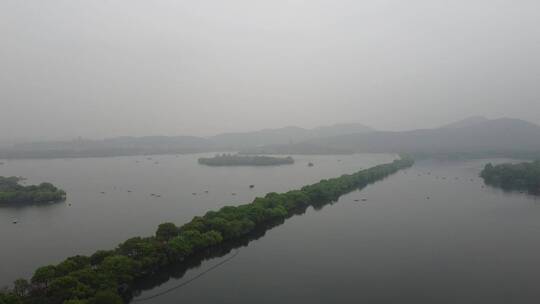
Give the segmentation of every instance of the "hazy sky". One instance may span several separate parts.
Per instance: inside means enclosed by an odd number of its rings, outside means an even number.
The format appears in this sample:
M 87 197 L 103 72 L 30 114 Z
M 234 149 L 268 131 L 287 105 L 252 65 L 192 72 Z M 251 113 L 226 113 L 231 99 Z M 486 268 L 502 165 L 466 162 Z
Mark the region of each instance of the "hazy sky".
M 381 129 L 405 129 L 434 126 L 471 115 L 508 116 L 540 122 L 540 0 L 392 0 L 368 1 L 266 0 L 167 1 L 151 0 L 0 0 L 0 140 L 69 138 L 79 136 L 94 138 L 122 135 L 204 135 L 227 131 L 249 130 L 290 125 L 309 127 L 340 122 L 359 122 Z

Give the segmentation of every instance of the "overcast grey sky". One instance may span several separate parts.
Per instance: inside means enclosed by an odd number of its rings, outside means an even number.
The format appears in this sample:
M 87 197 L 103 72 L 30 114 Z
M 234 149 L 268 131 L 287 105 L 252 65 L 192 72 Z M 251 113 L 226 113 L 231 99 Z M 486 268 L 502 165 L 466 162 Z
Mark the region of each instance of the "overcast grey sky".
M 377 128 L 396 130 L 434 126 L 471 115 L 510 116 L 540 123 L 540 1 L 536 0 L 382 0 L 378 1 L 304 0 L 215 0 L 168 1 L 130 0 L 1 0 L 0 8 L 0 140 L 68 138 L 79 136 L 95 138 L 123 135 L 200 135 L 292 125 L 307 127 L 342 122 L 360 122 Z

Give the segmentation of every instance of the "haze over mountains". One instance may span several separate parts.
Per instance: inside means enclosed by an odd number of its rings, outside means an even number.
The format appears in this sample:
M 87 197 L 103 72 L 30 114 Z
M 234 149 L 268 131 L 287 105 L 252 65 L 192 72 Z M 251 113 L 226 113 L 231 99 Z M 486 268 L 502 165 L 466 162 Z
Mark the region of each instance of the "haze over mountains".
M 374 129 L 361 124 L 350 123 L 348 124 L 337 124 L 329 126 L 324 126 L 311 129 L 306 129 L 292 126 L 276 129 L 266 129 L 254 132 L 232 133 L 224 133 L 209 138 L 217 147 L 226 147 L 232 149 L 240 149 L 267 145 L 276 144 L 283 144 L 301 142 L 314 139 L 341 135 L 365 133 L 374 131 Z
M 509 118 L 489 119 L 479 116 L 475 116 L 437 128 L 402 131 L 378 131 L 361 124 L 339 124 L 309 129 L 291 126 L 277 129 L 267 129 L 253 132 L 233 133 L 224 133 L 209 137 L 175 136 L 120 137 L 101 140 L 85 140 L 79 139 L 70 141 L 18 144 L 8 148 L 0 149 L 0 158 L 47 158 L 70 157 L 92 157 L 130 155 L 186 153 L 228 151 L 239 151 L 243 153 L 262 154 L 332 154 L 355 153 L 407 153 L 417 155 L 451 155 L 458 154 L 470 156 L 519 156 L 540 155 L 540 126 L 523 120 Z
M 250 153 L 296 153 L 300 154 L 311 153 L 317 153 L 318 148 L 332 147 L 335 151 L 343 153 L 380 153 L 384 152 L 405 153 L 420 155 L 449 155 L 460 154 L 473 156 L 477 155 L 504 156 L 528 155 L 535 154 L 540 151 L 540 126 L 522 120 L 509 118 L 489 119 L 482 117 L 472 117 L 437 128 L 396 132 L 388 131 L 375 131 L 367 133 L 334 136 L 311 140 L 294 144 L 267 146 L 257 150 L 253 149 Z
M 457 128 L 468 127 L 489 121 L 490 120 L 485 117 L 481 116 L 473 116 L 445 125 L 444 125 L 440 128 L 448 128 L 446 129 L 453 128 Z
M 224 133 L 209 137 L 181 136 L 156 136 L 134 137 L 127 136 L 98 140 L 77 139 L 69 141 L 58 141 L 17 144 L 7 148 L 0 149 L 0 158 L 49 158 L 72 157 L 98 157 L 128 155 L 188 153 L 224 151 L 236 151 L 269 145 L 295 143 L 330 136 L 370 132 L 375 131 L 365 125 L 354 123 L 349 123 L 318 127 L 313 129 L 306 129 L 298 127 L 287 127 L 276 129 L 266 129 L 252 132 L 232 133 Z

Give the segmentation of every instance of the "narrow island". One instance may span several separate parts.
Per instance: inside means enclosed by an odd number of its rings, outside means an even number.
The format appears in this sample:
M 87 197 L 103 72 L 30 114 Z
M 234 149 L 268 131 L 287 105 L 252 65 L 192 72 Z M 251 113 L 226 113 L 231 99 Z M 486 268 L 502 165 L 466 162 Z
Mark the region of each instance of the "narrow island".
M 154 236 L 130 238 L 112 250 L 99 250 L 89 256 L 78 255 L 70 257 L 56 265 L 49 265 L 38 268 L 29 281 L 21 278 L 15 281 L 12 289 L 0 291 L 0 303 L 15 304 L 45 303 L 50 304 L 76 304 L 125 303 L 131 300 L 137 283 L 156 274 L 161 270 L 186 263 L 190 258 L 214 248 L 226 247 L 231 243 L 242 239 L 257 231 L 271 229 L 276 222 L 280 223 L 310 207 L 318 208 L 336 201 L 342 195 L 383 179 L 396 172 L 413 165 L 413 159 L 403 158 L 389 163 L 380 165 L 351 174 L 346 174 L 336 178 L 326 179 L 314 184 L 305 186 L 298 190 L 292 190 L 285 193 L 269 193 L 263 197 L 256 197 L 252 203 L 236 206 L 226 206 L 217 211 L 208 211 L 204 216 L 196 216 L 189 222 L 181 226 L 171 223 L 160 224 Z
M 66 195 L 65 191 L 59 189 L 50 183 L 43 183 L 36 185 L 24 186 L 20 184 L 22 178 L 13 176 L 11 177 L 0 177 L 0 204 L 7 204 L 11 205 L 18 204 L 36 204 L 61 201 L 65 199 Z
M 270 166 L 292 164 L 294 163 L 294 159 L 291 157 L 281 157 L 259 156 L 255 156 L 232 154 L 219 154 L 215 156 L 210 158 L 199 158 L 198 161 L 201 164 L 211 166 Z
M 533 194 L 540 194 L 540 160 L 530 162 L 525 162 L 514 164 L 508 164 L 510 163 L 495 165 L 495 166 L 489 163 L 485 166 L 480 175 L 488 185 L 501 188 L 505 190 L 526 190 Z

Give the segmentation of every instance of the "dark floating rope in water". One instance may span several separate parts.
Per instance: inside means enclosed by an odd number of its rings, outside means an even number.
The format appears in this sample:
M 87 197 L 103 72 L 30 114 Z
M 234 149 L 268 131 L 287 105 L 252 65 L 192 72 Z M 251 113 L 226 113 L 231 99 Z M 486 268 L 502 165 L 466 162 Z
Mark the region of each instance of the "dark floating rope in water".
M 170 288 L 158 293 L 144 298 L 136 299 L 135 299 L 130 302 L 141 302 L 156 298 L 160 296 L 164 295 L 189 284 L 198 279 L 204 275 L 217 268 L 221 266 L 234 258 L 239 254 L 239 250 L 237 249 L 236 249 L 233 255 L 211 267 L 192 278 L 188 280 Z

